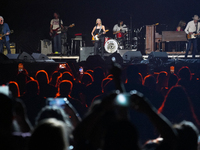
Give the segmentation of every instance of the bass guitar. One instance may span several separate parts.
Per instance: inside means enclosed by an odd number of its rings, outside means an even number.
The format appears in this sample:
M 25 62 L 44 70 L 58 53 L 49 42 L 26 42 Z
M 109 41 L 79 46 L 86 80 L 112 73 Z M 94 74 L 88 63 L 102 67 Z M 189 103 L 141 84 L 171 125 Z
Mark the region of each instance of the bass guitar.
M 98 41 L 100 36 L 104 33 L 103 32 L 99 34 L 96 34 L 96 35 L 92 37 L 92 41 Z M 105 30 L 105 32 L 108 32 L 110 30 Z
M 68 26 L 63 27 L 65 28 L 63 29 L 62 30 L 59 26 L 57 29 L 53 29 L 53 30 L 54 31 L 49 33 L 52 39 L 53 38 L 57 35 L 58 35 L 58 32 L 68 30 L 66 29 L 71 28 L 75 26 L 75 24 L 72 24 Z
M 0 40 L 2 40 L 4 36 L 8 35 L 7 34 L 7 33 L 5 34 L 0 34 Z M 9 32 L 8 33 L 10 34 L 14 33 L 14 31 L 12 30 Z
M 200 36 L 200 33 L 195 33 L 191 34 L 187 34 L 186 36 L 187 40 L 191 39 L 195 39 L 198 38 L 199 34 Z

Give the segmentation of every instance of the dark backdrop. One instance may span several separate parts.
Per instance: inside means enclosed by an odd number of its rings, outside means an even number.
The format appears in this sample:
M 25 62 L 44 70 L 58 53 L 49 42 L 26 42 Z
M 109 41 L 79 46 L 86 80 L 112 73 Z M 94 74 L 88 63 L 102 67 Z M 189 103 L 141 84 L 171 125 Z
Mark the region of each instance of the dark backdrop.
M 123 19 L 126 24 L 130 25 L 130 15 L 132 18 L 133 28 L 138 28 L 148 24 L 160 23 L 160 29 L 165 30 L 175 30 L 177 25 L 180 20 L 184 20 L 187 22 L 191 20 L 194 14 L 200 15 L 199 7 L 200 1 L 198 0 L 128 0 L 59 0 L 6 0 L 0 2 L 1 6 L 0 14 L 15 32 L 11 37 L 11 41 L 16 43 L 18 51 L 25 51 L 30 53 L 39 51 L 39 44 L 41 39 L 49 39 L 49 27 L 50 21 L 55 11 L 59 12 L 64 22 L 64 25 L 68 25 L 75 22 L 75 27 L 70 29 L 69 32 L 72 36 L 75 33 L 83 33 L 86 37 L 86 43 L 88 46 L 92 44 L 90 40 L 90 33 L 95 23 L 96 18 L 101 18 L 105 26 L 111 30 L 108 34 L 108 36 L 112 36 L 112 29 L 115 23 L 116 24 L 118 19 Z

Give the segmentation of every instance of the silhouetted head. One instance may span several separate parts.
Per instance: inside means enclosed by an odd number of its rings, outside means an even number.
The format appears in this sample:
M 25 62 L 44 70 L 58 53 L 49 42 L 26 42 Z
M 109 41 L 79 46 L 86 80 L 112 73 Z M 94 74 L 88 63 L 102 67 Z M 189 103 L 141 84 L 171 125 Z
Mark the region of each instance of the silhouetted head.
M 114 80 L 112 80 L 112 79 L 108 81 L 105 85 L 103 89 L 104 94 L 105 93 L 108 93 L 112 91 L 116 90 L 116 89 L 115 85 Z
M 139 74 L 139 68 L 137 66 L 133 65 L 130 65 L 127 67 L 126 74 L 128 81 L 128 83 L 133 83 L 142 84 L 143 82 L 143 78 L 141 74 L 140 72 Z
M 168 89 L 172 88 L 171 87 L 176 85 L 178 81 L 178 76 L 175 74 L 170 74 L 168 81 Z
M 47 72 L 44 70 L 40 70 L 36 73 L 35 77 L 39 84 L 39 85 L 42 84 L 48 84 L 49 82 L 49 78 Z
M 184 79 L 188 81 L 189 81 L 193 78 L 192 77 L 190 69 L 186 66 L 182 67 L 178 72 L 179 78 Z
M 150 89 L 155 90 L 156 88 L 156 80 L 154 76 L 152 75 L 149 75 L 145 76 L 143 85 L 149 88 Z
M 58 121 L 57 119 L 50 118 L 52 119 L 47 119 L 40 122 L 33 131 L 32 135 L 30 139 L 29 146 L 29 150 L 42 150 L 46 149 L 51 150 L 66 150 L 69 145 L 69 141 L 67 137 L 66 125 L 62 121 Z
M 39 94 L 39 85 L 37 80 L 30 80 L 32 81 L 28 81 L 26 84 L 26 93 L 28 94 L 35 95 Z
M 159 83 L 163 85 L 163 86 L 167 84 L 166 82 L 167 80 L 167 74 L 168 76 L 167 72 L 163 71 L 162 71 L 158 74 L 157 79 L 157 83 Z
M 192 120 L 192 122 L 194 117 L 191 109 L 192 105 L 190 104 L 190 100 L 185 90 L 182 86 L 173 86 L 168 92 L 162 105 L 159 109 L 159 112 L 163 113 L 171 122 L 176 123 L 181 121 L 184 119 L 191 120 Z
M 68 80 L 72 82 L 74 82 L 74 80 L 73 75 L 69 72 L 64 72 L 62 75 L 62 80 Z
M 47 106 L 43 108 L 42 109 L 38 114 L 38 116 L 36 118 L 36 123 L 37 125 L 40 121 L 51 118 L 54 118 L 61 121 L 65 122 L 67 126 L 71 129 L 72 129 L 72 126 L 70 122 L 69 117 L 64 111 L 63 109 L 56 106 Z
M 182 121 L 181 123 L 177 124 L 176 123 L 173 127 L 177 130 L 178 134 L 178 139 L 179 143 L 178 146 L 178 150 L 197 150 L 198 144 L 198 140 L 199 132 L 197 128 L 192 122 L 186 121 Z
M 21 73 L 18 73 L 16 78 L 17 80 L 17 82 L 23 83 L 21 82 L 25 83 L 27 80 L 27 74 L 24 72 L 19 72 Z
M 93 82 L 95 80 L 93 78 L 89 73 L 85 72 L 81 80 L 81 83 L 85 85 L 87 85 Z
M 61 73 L 57 71 L 54 71 L 52 75 L 50 80 L 50 84 L 56 87 L 57 87 L 58 78 L 61 77 Z
M 67 97 L 71 94 L 72 90 L 73 84 L 71 81 L 67 80 L 63 80 L 59 85 L 58 90 L 59 96 L 63 97 Z
M 117 121 L 113 123 L 108 127 L 105 137 L 105 142 L 103 150 L 112 150 L 110 149 L 117 150 L 123 150 L 121 149 L 128 150 L 139 150 L 139 143 L 138 145 L 139 137 L 136 128 L 128 121 Z
M 20 93 L 18 83 L 14 81 L 10 81 L 9 84 L 9 89 L 12 93 L 12 96 L 15 97 L 20 97 Z

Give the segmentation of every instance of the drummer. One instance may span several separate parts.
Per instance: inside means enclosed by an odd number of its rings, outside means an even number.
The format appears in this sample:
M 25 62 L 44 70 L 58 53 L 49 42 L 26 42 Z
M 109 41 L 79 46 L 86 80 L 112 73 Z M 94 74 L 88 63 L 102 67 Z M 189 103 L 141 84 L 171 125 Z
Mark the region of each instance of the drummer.
M 115 36 L 115 38 L 119 39 L 120 38 L 124 38 L 124 36 L 127 32 L 128 30 L 127 26 L 123 23 L 123 20 L 119 20 L 118 23 L 119 24 L 116 24 L 113 28 L 113 33 Z

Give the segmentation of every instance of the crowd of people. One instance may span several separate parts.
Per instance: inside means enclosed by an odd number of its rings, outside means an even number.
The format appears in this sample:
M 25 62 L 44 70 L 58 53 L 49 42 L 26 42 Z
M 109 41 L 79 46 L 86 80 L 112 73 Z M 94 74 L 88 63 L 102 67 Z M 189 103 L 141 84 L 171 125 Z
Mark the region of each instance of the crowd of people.
M 139 149 L 150 150 L 197 150 L 198 144 L 200 124 L 199 119 L 200 107 L 200 82 L 198 77 L 190 71 L 188 67 L 184 66 L 177 72 L 172 74 L 164 71 L 158 73 L 143 75 L 141 74 L 137 65 L 131 65 L 121 68 L 117 65 L 113 66 L 111 71 L 106 70 L 101 67 L 88 68 L 83 65 L 84 71 L 75 73 L 67 64 L 65 68 L 54 70 L 53 74 L 49 74 L 44 70 L 39 70 L 31 77 L 26 69 L 18 73 L 14 80 L 8 82 L 10 93 L 9 95 L 0 94 L 0 137 L 1 141 L 0 145 L 1 149 L 32 150 L 65 150 L 69 149 L 82 150 L 95 150 L 100 149 L 105 150 L 112 149 L 119 150 L 123 149 L 130 150 Z M 48 103 L 50 98 L 54 100 L 63 100 L 65 103 L 61 105 Z

